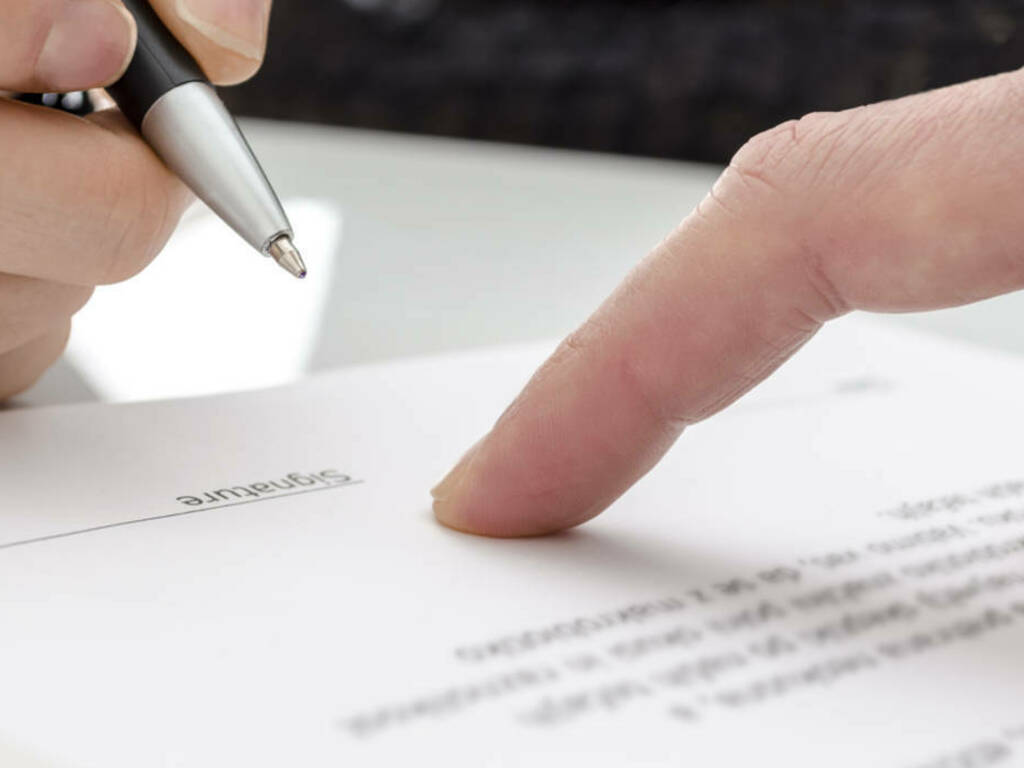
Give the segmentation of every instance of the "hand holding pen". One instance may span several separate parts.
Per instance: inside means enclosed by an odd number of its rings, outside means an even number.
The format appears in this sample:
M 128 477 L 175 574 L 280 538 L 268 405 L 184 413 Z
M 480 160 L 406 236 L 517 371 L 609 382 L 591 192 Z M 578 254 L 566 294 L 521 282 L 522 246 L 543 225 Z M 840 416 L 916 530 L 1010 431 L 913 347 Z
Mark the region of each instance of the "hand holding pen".
M 0 400 L 26 388 L 61 354 L 69 332 L 71 316 L 89 299 L 94 286 L 124 280 L 143 269 L 161 249 L 192 198 L 183 183 L 171 173 L 117 110 L 102 111 L 85 119 L 0 98 Z M 31 92 L 65 92 L 109 85 L 119 80 L 133 58 L 137 37 L 136 21 L 117 0 L 0 0 L 0 90 Z M 165 25 L 193 56 L 213 83 L 230 85 L 247 79 L 259 68 L 264 52 L 271 0 L 151 0 Z

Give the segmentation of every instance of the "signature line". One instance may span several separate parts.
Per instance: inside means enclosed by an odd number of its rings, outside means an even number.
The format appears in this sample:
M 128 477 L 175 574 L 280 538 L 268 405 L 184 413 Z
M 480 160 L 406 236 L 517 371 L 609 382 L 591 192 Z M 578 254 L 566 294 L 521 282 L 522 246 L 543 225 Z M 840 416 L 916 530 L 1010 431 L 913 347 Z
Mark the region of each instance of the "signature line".
M 17 541 L 0 544 L 0 551 L 113 529 L 198 514 L 243 505 L 280 499 L 360 484 L 364 482 L 362 479 L 343 482 L 276 495 L 209 506 L 205 508 L 186 510 L 143 518 L 128 520 Z

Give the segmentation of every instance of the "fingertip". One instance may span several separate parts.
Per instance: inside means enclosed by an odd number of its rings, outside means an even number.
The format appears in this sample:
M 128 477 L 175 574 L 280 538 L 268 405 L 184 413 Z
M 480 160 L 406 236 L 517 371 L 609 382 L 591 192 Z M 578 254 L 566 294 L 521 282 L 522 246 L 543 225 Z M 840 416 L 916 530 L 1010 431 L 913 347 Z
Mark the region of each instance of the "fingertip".
M 118 80 L 126 70 L 134 53 L 137 37 L 137 29 L 133 17 L 121 4 L 110 0 L 77 0 L 64 3 L 60 12 L 54 19 L 36 60 L 33 84 L 40 89 L 61 92 L 108 85 Z
M 433 511 L 436 520 L 446 527 L 461 533 L 492 538 L 534 538 L 557 534 L 586 522 L 596 516 L 604 507 L 594 509 L 568 519 L 557 511 L 553 511 L 543 506 L 533 506 L 528 499 L 521 497 L 494 497 L 492 502 L 480 503 L 480 497 L 487 495 L 475 492 L 485 490 L 484 482 L 479 478 L 473 478 L 469 483 L 465 492 L 442 498 L 434 498 Z
M 508 449 L 494 444 L 507 442 L 508 432 L 499 425 L 495 431 L 476 443 L 444 478 L 431 490 L 434 517 L 444 526 L 463 533 L 496 538 L 523 538 L 543 536 L 560 532 L 589 520 L 605 507 L 587 506 L 581 513 L 576 495 L 562 483 L 559 473 L 541 473 L 530 482 L 519 480 L 519 468 L 510 466 L 515 462 L 500 459 Z M 524 466 L 530 463 L 524 455 Z
M 154 0 L 153 6 L 171 30 L 194 56 L 212 82 L 218 85 L 233 85 L 251 78 L 261 66 L 265 53 L 270 10 L 270 0 Z
M 545 525 L 528 525 L 521 523 L 508 524 L 502 518 L 488 519 L 476 519 L 472 516 L 463 516 L 457 513 L 451 505 L 435 501 L 433 509 L 435 518 L 442 525 L 458 533 L 489 538 L 519 539 L 538 538 L 563 532 L 567 527 L 553 527 Z
M 121 3 L 114 0 L 104 0 L 123 21 L 123 25 L 127 32 L 127 45 L 124 45 L 124 39 L 121 32 L 115 32 L 109 43 L 109 60 L 113 68 L 113 72 L 95 84 L 91 84 L 85 90 L 90 87 L 103 88 L 120 80 L 132 62 L 138 42 L 138 30 L 136 22 L 132 15 Z
M 213 84 L 227 87 L 240 84 L 249 80 L 259 71 L 263 62 L 261 53 L 260 58 L 254 59 L 229 52 L 222 52 L 217 55 L 207 57 L 208 64 L 204 64 L 204 69 Z
M 437 520 L 445 526 L 464 532 L 478 533 L 470 523 L 465 512 L 463 485 L 471 473 L 471 465 L 482 441 L 477 441 L 462 457 L 456 464 L 430 491 L 433 502 L 433 511 Z

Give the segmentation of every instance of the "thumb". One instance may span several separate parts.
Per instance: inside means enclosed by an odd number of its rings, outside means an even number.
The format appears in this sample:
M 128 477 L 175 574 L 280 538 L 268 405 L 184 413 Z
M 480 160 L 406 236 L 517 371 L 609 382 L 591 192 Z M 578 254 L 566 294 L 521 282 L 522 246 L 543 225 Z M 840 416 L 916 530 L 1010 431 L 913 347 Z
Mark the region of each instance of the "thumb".
M 720 410 L 768 375 L 815 333 L 822 323 L 849 310 L 904 311 L 943 307 L 974 301 L 1024 286 L 1024 219 L 1018 209 L 1024 193 L 1024 74 L 1014 72 L 894 101 L 839 113 L 810 115 L 757 136 L 740 150 L 706 199 L 631 275 L 588 321 L 562 344 L 492 429 L 433 492 L 439 521 L 465 531 L 500 536 L 536 535 L 576 525 L 599 513 L 653 466 L 686 426 Z

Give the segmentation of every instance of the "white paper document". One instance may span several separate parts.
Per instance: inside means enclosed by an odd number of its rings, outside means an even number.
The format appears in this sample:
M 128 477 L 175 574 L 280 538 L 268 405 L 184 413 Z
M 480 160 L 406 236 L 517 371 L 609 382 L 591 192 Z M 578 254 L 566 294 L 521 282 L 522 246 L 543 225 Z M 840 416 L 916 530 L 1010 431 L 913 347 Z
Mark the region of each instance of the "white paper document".
M 1024 764 L 1024 363 L 850 319 L 826 330 L 774 378 L 724 413 L 691 429 L 655 470 L 600 518 L 570 533 L 541 539 L 499 542 L 441 529 L 430 515 L 428 489 L 491 424 L 548 349 L 534 346 L 340 371 L 283 389 L 183 401 L 0 413 L 0 749 L 59 768 L 168 768 L 394 766 L 745 766 L 940 768 Z

